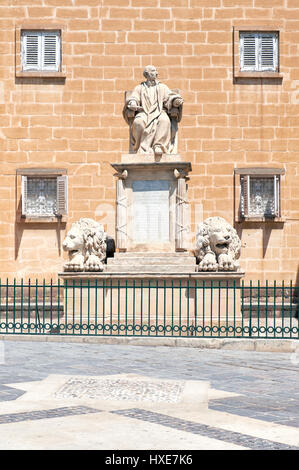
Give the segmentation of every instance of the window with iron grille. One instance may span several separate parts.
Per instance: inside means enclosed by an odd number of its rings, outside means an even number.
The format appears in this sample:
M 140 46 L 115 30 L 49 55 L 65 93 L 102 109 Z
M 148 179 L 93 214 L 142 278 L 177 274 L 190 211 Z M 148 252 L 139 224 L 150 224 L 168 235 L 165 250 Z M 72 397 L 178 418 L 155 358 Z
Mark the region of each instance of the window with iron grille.
M 280 217 L 280 175 L 259 175 L 240 175 L 241 190 L 240 207 L 241 216 L 244 218 L 273 218 Z
M 38 217 L 59 217 L 67 214 L 67 175 L 51 176 L 36 175 L 32 176 L 28 175 L 22 175 L 22 216 L 31 218 Z
M 48 71 L 57 72 L 60 70 L 61 60 L 61 35 L 60 31 L 52 31 L 27 30 L 23 30 L 21 36 L 21 62 L 23 71 Z
M 239 54 L 240 62 L 240 72 L 278 72 L 279 64 L 279 37 L 278 32 L 240 32 L 240 50 Z

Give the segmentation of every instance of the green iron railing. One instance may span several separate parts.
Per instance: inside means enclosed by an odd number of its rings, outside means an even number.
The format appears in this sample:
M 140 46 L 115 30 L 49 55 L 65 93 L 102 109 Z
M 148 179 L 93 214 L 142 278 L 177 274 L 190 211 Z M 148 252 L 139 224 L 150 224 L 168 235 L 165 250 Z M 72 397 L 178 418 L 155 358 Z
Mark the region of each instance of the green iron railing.
M 55 282 L 26 281 L 0 282 L 0 334 L 54 335 L 145 336 L 221 337 L 288 338 L 299 339 L 298 319 L 299 315 L 299 287 L 290 282 L 279 285 L 275 282 L 271 284 L 238 284 L 234 281 L 162 280 L 144 279 L 126 280 L 96 279 L 82 280 L 76 281 Z

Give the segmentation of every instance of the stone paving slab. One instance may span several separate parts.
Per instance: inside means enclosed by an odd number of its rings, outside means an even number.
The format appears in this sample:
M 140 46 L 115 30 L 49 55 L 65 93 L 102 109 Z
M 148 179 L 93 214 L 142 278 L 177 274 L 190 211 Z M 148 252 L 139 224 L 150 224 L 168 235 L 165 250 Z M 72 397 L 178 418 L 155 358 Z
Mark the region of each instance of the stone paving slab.
M 0 432 L 3 437 L 0 448 L 118 449 L 294 449 L 299 447 L 299 394 L 298 380 L 299 362 L 295 353 L 279 353 L 189 348 L 93 344 L 81 343 L 5 341 L 0 368 Z M 173 384 L 198 382 L 209 384 L 208 405 L 200 402 L 196 408 L 196 394 L 190 397 L 188 404 L 153 400 L 122 400 L 118 391 L 111 401 L 102 396 L 91 397 L 101 381 L 110 387 L 116 386 L 115 377 L 123 379 L 117 383 L 126 389 L 130 377 L 137 381 L 137 396 L 144 388 L 145 384 Z M 90 409 L 96 412 L 74 414 L 71 409 Z M 60 396 L 54 396 L 66 383 L 67 387 Z M 154 387 L 150 390 L 153 398 L 158 389 Z M 69 378 L 76 378 L 80 382 L 70 383 Z M 56 388 L 46 390 L 52 381 Z
M 26 421 L 31 421 L 61 417 L 91 413 L 99 413 L 100 410 L 88 407 L 82 406 L 72 406 L 67 407 L 63 407 L 51 409 L 36 411 L 31 411 L 15 413 L 0 414 L 0 425 L 5 424 Z
M 246 446 L 246 448 L 258 450 L 266 449 L 271 450 L 299 450 L 299 447 L 294 446 L 252 436 L 248 434 L 240 433 L 223 429 L 186 420 L 172 417 L 161 413 L 157 413 L 136 408 L 138 409 L 131 409 L 114 411 L 113 413 L 139 420 L 152 422 L 160 424 L 164 426 L 183 430 L 190 433 L 208 437 L 238 445 Z
M 189 449 L 206 450 L 247 450 L 243 446 L 222 441 L 210 437 L 197 435 L 178 429 L 166 427 L 161 424 L 135 420 L 103 411 L 97 414 L 85 414 L 78 416 L 59 417 L 35 421 L 27 422 L 4 424 L 0 425 L 0 432 L 3 437 L 0 441 L 0 449 L 69 450 L 111 450 L 125 450 L 129 449 L 138 450 L 150 449 L 179 450 Z
M 209 386 L 208 382 L 197 381 L 169 380 L 164 380 L 146 377 L 139 374 L 128 374 L 104 375 L 102 376 L 90 376 L 78 375 L 74 376 L 62 375 L 50 375 L 43 380 L 30 387 L 28 391 L 18 398 L 18 402 L 23 401 L 29 401 L 52 400 L 54 403 L 62 400 L 68 402 L 74 401 L 79 402 L 82 400 L 86 403 L 90 401 L 96 403 L 104 401 L 112 403 L 130 403 L 132 407 L 142 403 L 149 403 L 153 405 L 157 405 L 162 404 L 163 406 L 172 405 L 178 407 L 192 406 L 194 410 L 202 406 L 206 407 L 208 402 L 208 392 Z M 17 388 L 17 383 L 13 385 Z

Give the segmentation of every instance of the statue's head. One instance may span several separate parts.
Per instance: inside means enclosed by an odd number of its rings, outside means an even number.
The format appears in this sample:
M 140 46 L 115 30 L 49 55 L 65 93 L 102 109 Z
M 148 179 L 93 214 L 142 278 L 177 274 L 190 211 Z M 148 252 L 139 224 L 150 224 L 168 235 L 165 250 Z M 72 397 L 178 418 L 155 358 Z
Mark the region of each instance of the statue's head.
M 145 67 L 143 74 L 146 79 L 152 81 L 156 80 L 156 79 L 158 75 L 157 69 L 152 65 L 149 65 Z
M 86 218 L 82 218 L 73 224 L 68 233 L 63 243 L 63 249 L 71 254 L 77 253 L 81 253 L 85 256 L 88 251 L 92 251 L 96 252 L 100 241 L 106 239 L 106 234 L 102 225 L 92 219 Z
M 199 258 L 202 260 L 205 254 L 212 251 L 217 256 L 224 254 L 230 254 L 234 260 L 238 258 L 240 254 L 241 242 L 236 231 L 226 220 L 221 217 L 210 217 L 198 225 L 196 239 L 197 237 L 197 247 L 199 254 Z
M 227 254 L 229 251 L 230 245 L 232 242 L 232 237 L 228 227 L 223 225 L 222 227 L 214 227 L 214 228 L 210 233 L 210 246 L 212 251 L 217 255 L 223 254 Z

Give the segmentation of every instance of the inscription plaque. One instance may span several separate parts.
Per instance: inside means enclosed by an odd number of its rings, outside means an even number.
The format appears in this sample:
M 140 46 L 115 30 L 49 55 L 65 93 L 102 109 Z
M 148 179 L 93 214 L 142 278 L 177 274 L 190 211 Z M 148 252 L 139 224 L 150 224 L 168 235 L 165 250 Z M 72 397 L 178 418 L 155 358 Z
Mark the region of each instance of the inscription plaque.
M 133 238 L 136 243 L 165 242 L 169 241 L 169 180 L 140 180 L 132 182 L 133 196 Z

